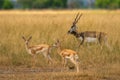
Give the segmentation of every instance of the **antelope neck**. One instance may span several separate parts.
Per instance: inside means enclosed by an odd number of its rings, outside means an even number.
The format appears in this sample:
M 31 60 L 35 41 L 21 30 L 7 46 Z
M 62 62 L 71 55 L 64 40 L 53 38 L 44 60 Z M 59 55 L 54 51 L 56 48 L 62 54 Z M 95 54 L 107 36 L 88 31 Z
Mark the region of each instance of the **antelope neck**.
M 61 46 L 59 46 L 58 45 L 57 50 L 58 53 L 59 55 L 62 50 Z
M 29 44 L 25 44 L 26 49 L 29 49 Z
M 79 36 L 78 32 L 74 31 L 70 34 L 72 34 L 76 37 L 78 38 Z

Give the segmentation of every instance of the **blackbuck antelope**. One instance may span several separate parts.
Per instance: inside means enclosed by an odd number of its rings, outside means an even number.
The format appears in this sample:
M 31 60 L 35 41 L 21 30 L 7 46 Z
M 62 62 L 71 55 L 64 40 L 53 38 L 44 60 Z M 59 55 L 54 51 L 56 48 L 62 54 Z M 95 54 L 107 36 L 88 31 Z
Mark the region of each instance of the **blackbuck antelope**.
M 106 46 L 110 48 L 107 43 L 107 34 L 102 32 L 91 31 L 79 32 L 78 33 L 76 24 L 80 19 L 82 15 L 83 14 L 79 14 L 79 12 L 76 16 L 75 20 L 74 20 L 73 24 L 68 32 L 68 34 L 72 34 L 73 35 L 81 41 L 80 45 L 79 43 L 79 48 L 80 46 L 81 45 L 85 42 L 89 42 L 87 43 L 94 42 L 99 42 L 100 44 L 100 45 L 104 42 Z M 102 46 L 101 45 L 101 47 L 102 47 Z
M 77 52 L 74 51 L 69 49 L 62 49 L 61 46 L 61 42 L 59 40 L 55 40 L 57 41 L 53 44 L 53 47 L 56 47 L 57 49 L 58 54 L 62 57 L 63 66 L 65 67 L 66 63 L 67 63 L 67 59 L 69 59 L 74 65 L 75 63 L 76 69 L 77 67 L 77 72 L 79 72 L 79 60 L 78 62 L 79 56 L 78 58 Z
M 42 44 L 38 45 L 30 46 L 29 43 L 32 37 L 32 36 L 27 39 L 23 36 L 22 35 L 22 39 L 23 39 L 25 43 L 25 47 L 28 53 L 33 56 L 35 62 L 35 60 L 36 56 L 35 58 L 36 54 L 40 53 L 44 55 L 43 56 L 47 59 L 48 63 L 51 62 L 52 64 L 52 60 L 50 56 L 50 49 L 51 47 L 50 46 L 46 44 Z M 35 63 L 34 62 L 34 64 L 35 64 Z

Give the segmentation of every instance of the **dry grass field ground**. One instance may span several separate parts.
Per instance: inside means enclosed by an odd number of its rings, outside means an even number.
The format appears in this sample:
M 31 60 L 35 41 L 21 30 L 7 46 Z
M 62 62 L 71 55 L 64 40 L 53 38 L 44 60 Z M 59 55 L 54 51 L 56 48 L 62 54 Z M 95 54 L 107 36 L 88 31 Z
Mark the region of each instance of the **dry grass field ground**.
M 114 11 L 104 10 L 41 10 L 37 11 L 0 11 L 0 80 L 120 80 L 120 11 L 118 10 Z M 91 44 L 87 45 L 86 43 L 81 47 L 77 50 L 80 60 L 80 72 L 76 73 L 74 68 L 72 69 L 69 67 L 74 66 L 70 61 L 67 65 L 68 65 L 67 69 L 63 68 L 61 62 L 61 58 L 57 53 L 56 49 L 53 48 L 51 52 L 51 56 L 54 62 L 54 64 L 48 64 L 43 56 L 43 55 L 38 54 L 36 60 L 37 61 L 33 69 L 32 66 L 32 61 L 31 63 L 32 58 L 26 51 L 25 47 L 24 42 L 22 39 L 22 35 L 23 36 L 27 37 L 32 36 L 32 40 L 30 42 L 31 45 L 39 44 L 44 43 L 51 45 L 53 44 L 55 39 L 60 39 L 61 41 L 64 37 L 65 34 L 67 36 L 66 37 L 62 43 L 62 47 L 64 48 L 68 48 L 74 50 L 76 50 L 77 45 L 78 47 L 77 41 L 75 37 L 71 35 L 67 35 L 67 32 L 70 28 L 75 17 L 75 16 L 78 12 L 83 13 L 83 15 L 80 20 L 77 24 L 78 28 L 78 31 L 99 31 L 104 32 L 108 34 L 108 41 L 109 45 L 113 48 L 110 50 L 104 46 L 102 50 L 101 50 L 99 45 L 97 44 Z

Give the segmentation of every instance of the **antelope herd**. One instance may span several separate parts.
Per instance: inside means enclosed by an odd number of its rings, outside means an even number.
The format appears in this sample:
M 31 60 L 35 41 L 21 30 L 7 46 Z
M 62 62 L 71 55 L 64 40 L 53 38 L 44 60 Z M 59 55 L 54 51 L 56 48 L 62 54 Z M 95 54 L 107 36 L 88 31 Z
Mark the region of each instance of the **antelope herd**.
M 53 59 L 52 61 L 50 54 L 51 50 L 51 48 L 55 48 L 53 47 L 57 48 L 57 53 L 61 56 L 63 64 L 64 68 L 67 62 L 67 59 L 69 59 L 75 66 L 77 70 L 78 73 L 79 71 L 79 59 L 78 52 L 75 51 L 70 49 L 62 49 L 61 45 L 61 41 L 60 40 L 56 40 L 54 44 L 53 45 L 43 44 L 36 45 L 30 46 L 29 43 L 32 37 L 29 37 L 27 40 L 23 35 L 22 38 L 23 39 L 25 43 L 25 47 L 28 53 L 33 56 L 33 60 L 35 61 L 36 55 L 39 53 L 43 55 L 47 60 L 48 63 L 53 63 Z M 79 45 L 79 47 L 85 42 L 89 43 L 92 42 L 98 42 L 101 46 L 104 41 L 104 44 L 108 47 L 109 47 L 107 43 L 107 34 L 102 32 L 90 31 L 78 32 L 77 29 L 76 22 L 77 24 L 80 19 L 82 15 L 83 14 L 79 14 L 79 12 L 76 16 L 74 21 L 70 29 L 69 31 L 68 29 L 68 34 L 70 34 L 74 35 L 77 39 L 81 41 Z M 34 61 L 33 63 L 35 63 Z

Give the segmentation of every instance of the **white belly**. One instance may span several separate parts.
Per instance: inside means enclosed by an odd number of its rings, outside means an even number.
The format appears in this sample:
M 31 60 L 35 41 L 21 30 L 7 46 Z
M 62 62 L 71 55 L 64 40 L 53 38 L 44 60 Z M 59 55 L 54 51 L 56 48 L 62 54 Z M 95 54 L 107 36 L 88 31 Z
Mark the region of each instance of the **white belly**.
M 85 42 L 89 42 L 87 43 L 92 42 L 97 42 L 97 38 L 90 37 L 86 37 L 85 40 Z M 78 39 L 82 41 L 84 39 L 82 37 L 78 37 L 80 38 Z
M 85 37 L 85 42 L 96 42 L 97 40 L 97 38 L 95 38 L 87 37 L 86 39 Z

